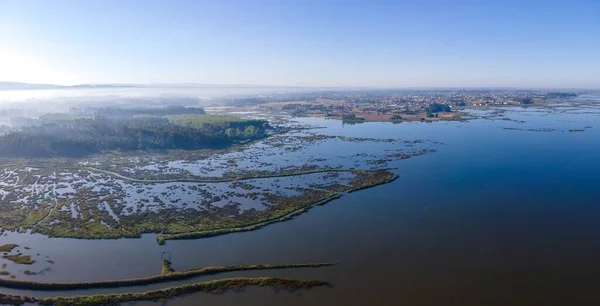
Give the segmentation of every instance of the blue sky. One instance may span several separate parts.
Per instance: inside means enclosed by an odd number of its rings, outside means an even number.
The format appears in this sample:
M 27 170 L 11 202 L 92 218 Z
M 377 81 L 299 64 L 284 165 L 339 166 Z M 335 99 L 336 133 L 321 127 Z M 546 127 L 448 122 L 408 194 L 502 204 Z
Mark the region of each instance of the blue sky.
M 251 0 L 229 1 L 162 1 L 104 0 L 100 1 L 0 0 L 0 81 L 36 82 L 62 84 L 95 83 L 180 83 L 290 85 L 300 86 L 457 87 L 499 86 L 524 87 L 600 87 L 600 0 L 545 1 L 445 1 L 441 0 L 403 1 L 323 1 Z

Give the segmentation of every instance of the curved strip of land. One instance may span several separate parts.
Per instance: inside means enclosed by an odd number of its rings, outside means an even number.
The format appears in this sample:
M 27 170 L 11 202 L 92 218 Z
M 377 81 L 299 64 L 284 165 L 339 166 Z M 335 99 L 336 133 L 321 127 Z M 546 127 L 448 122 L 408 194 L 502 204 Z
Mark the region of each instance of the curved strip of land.
M 323 205 L 330 201 L 341 197 L 342 193 L 334 193 L 318 201 L 298 208 L 292 211 L 280 216 L 242 226 L 203 231 L 182 233 L 176 234 L 160 235 L 156 238 L 159 245 L 164 245 L 166 240 L 174 240 L 195 239 L 206 238 L 238 232 L 252 231 L 274 223 L 286 221 L 305 212 L 312 207 L 319 205 Z M 363 182 L 342 191 L 349 193 L 370 188 L 391 182 L 397 179 L 399 175 L 389 172 L 388 177 L 383 180 L 377 181 L 369 181 Z M 373 171 L 389 171 L 386 169 L 380 170 L 370 170 Z
M 375 183 L 368 185 L 357 187 L 347 189 L 346 192 L 349 193 L 374 187 L 380 185 L 386 184 L 395 180 L 399 177 L 397 174 L 390 174 L 390 177 L 384 181 L 377 183 Z
M 163 245 L 166 240 L 178 240 L 193 239 L 206 238 L 238 232 L 253 231 L 274 223 L 286 221 L 305 212 L 310 208 L 316 205 L 323 205 L 328 202 L 341 197 L 341 194 L 335 193 L 324 198 L 318 201 L 299 208 L 280 216 L 270 219 L 238 227 L 224 228 L 220 229 L 185 233 L 166 235 L 160 235 L 156 237 L 158 245 Z
M 90 188 L 81 188 L 73 195 L 67 195 L 69 200 L 80 204 L 104 200 L 105 205 L 119 209 L 118 213 L 122 218 L 113 216 L 105 207 L 86 204 L 82 211 L 86 214 L 76 218 L 64 211 L 56 211 L 57 207 L 69 205 L 63 196 L 59 204 L 56 192 L 56 183 L 49 191 L 54 194 L 54 201 L 44 200 L 40 210 L 33 217 L 34 201 L 24 210 L 18 203 L 7 207 L 0 215 L 0 226 L 9 229 L 31 230 L 52 237 L 60 237 L 86 239 L 113 239 L 127 237 L 139 237 L 145 233 L 156 233 L 158 244 L 164 244 L 166 240 L 207 238 L 232 233 L 256 230 L 273 223 L 287 221 L 317 205 L 322 205 L 347 193 L 387 183 L 398 177 L 388 169 L 338 169 L 322 168 L 318 170 L 306 167 L 280 172 L 247 172 L 236 178 L 222 177 L 217 179 L 223 181 L 233 180 L 258 179 L 267 177 L 300 176 L 312 173 L 323 173 L 324 180 L 308 177 L 307 185 L 295 188 L 298 193 L 292 194 L 277 192 L 257 191 L 233 193 L 234 197 L 243 197 L 268 204 L 264 210 L 230 214 L 230 207 L 215 209 L 212 202 L 224 200 L 207 190 L 193 189 L 199 194 L 206 195 L 201 204 L 212 209 L 190 211 L 189 215 L 185 206 L 170 205 L 159 213 L 152 210 L 141 210 L 137 213 L 122 214 L 125 204 L 118 201 L 126 199 L 127 193 L 119 188 L 114 192 L 102 189 L 92 192 Z M 240 188 L 246 190 L 256 189 L 253 182 L 235 183 L 227 188 Z M 117 175 L 125 179 L 129 179 L 117 173 L 107 172 L 104 178 L 109 182 L 108 175 Z M 147 204 L 151 195 L 141 197 Z M 149 184 L 161 182 L 158 180 L 146 180 Z M 271 185 L 280 188 L 279 182 L 271 182 Z M 143 188 L 138 186 L 137 193 L 143 192 Z M 111 221 L 108 225 L 103 223 L 104 219 Z M 161 199 L 157 199 L 160 205 L 165 204 Z M 109 190 L 114 185 L 107 184 Z M 20 199 L 18 194 L 12 198 Z M 179 177 L 184 181 L 188 177 Z M 233 196 L 228 193 L 225 198 Z M 118 221 L 112 223 L 111 218 Z M 338 173 L 349 174 L 342 176 Z M 183 189 L 187 186 L 178 186 Z
M 0 293 L 0 304 L 15 305 L 21 305 L 27 303 L 36 303 L 42 305 L 115 305 L 126 302 L 141 301 L 151 301 L 176 297 L 177 296 L 199 292 L 221 293 L 227 290 L 238 290 L 248 286 L 257 286 L 262 287 L 269 286 L 294 291 L 298 289 L 307 289 L 319 286 L 332 286 L 328 281 L 318 280 L 308 280 L 304 281 L 295 279 L 279 278 L 258 277 L 256 278 L 232 278 L 175 286 L 162 289 L 138 293 L 131 293 L 100 295 L 65 297 L 56 297 L 44 298 L 28 296 L 8 295 Z
M 147 285 L 187 279 L 200 276 L 211 275 L 227 272 L 253 270 L 264 270 L 281 269 L 298 268 L 321 267 L 334 265 L 329 263 L 314 263 L 310 264 L 296 264 L 274 265 L 265 264 L 257 265 L 245 265 L 223 266 L 206 267 L 178 272 L 170 272 L 143 278 L 139 278 L 119 280 L 112 280 L 88 282 L 42 282 L 28 281 L 9 279 L 0 279 L 0 286 L 6 288 L 32 290 L 47 291 L 55 291 L 88 289 L 126 287 Z

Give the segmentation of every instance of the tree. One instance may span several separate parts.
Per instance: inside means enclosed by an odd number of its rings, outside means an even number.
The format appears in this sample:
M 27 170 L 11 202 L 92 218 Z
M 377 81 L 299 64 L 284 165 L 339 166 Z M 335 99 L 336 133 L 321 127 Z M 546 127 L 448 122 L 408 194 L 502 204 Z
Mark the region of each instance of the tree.
M 523 97 L 525 98 L 521 98 L 520 101 L 523 104 L 533 104 L 534 102 L 532 98 L 530 97 Z
M 232 138 L 238 137 L 237 136 L 236 130 L 235 130 L 232 128 L 228 128 L 225 132 L 227 136 L 227 137 Z
M 437 103 L 433 103 L 433 104 L 428 105 L 425 110 L 427 114 L 427 117 L 434 117 L 434 113 L 443 112 L 451 112 L 451 109 L 449 105 L 441 104 Z

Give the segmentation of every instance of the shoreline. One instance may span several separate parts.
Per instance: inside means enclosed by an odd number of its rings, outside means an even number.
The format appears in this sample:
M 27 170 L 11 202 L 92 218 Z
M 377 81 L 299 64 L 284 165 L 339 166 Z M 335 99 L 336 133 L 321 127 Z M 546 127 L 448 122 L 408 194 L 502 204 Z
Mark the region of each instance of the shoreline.
M 328 281 L 320 280 L 301 280 L 285 278 L 273 278 L 265 277 L 245 278 L 241 277 L 239 278 L 229 278 L 168 287 L 163 289 L 154 290 L 138 293 L 127 293 L 83 296 L 42 298 L 29 296 L 13 295 L 4 294 L 0 293 L 0 304 L 17 305 L 21 305 L 27 303 L 35 303 L 41 305 L 115 305 L 126 302 L 143 301 L 154 301 L 161 300 L 198 292 L 204 292 L 216 294 L 224 292 L 228 290 L 240 290 L 247 286 L 272 287 L 284 289 L 292 292 L 299 289 L 308 289 L 320 286 L 332 286 Z
M 228 272 L 255 270 L 270 270 L 300 268 L 315 268 L 335 265 L 331 263 L 310 263 L 308 264 L 293 264 L 273 265 L 269 264 L 249 265 L 219 266 L 197 268 L 179 272 L 175 271 L 147 277 L 118 280 L 112 280 L 85 282 L 43 282 L 6 279 L 0 278 L 0 286 L 5 288 L 41 291 L 56 291 L 81 290 L 107 288 L 116 288 L 142 286 L 148 285 L 188 279 L 201 276 L 212 275 Z
M 280 201 L 283 206 L 282 212 L 274 211 L 270 213 L 276 216 L 269 216 L 267 214 L 265 219 L 252 221 L 245 224 L 234 220 L 233 224 L 238 223 L 237 225 L 223 227 L 204 230 L 199 230 L 187 232 L 170 232 L 163 230 L 158 230 L 158 227 L 143 232 L 129 234 L 122 232 L 118 235 L 106 235 L 101 236 L 83 235 L 49 235 L 41 232 L 39 233 L 48 237 L 96 240 L 97 239 L 139 238 L 143 234 L 158 234 L 156 240 L 159 245 L 166 243 L 166 240 L 176 240 L 199 239 L 223 235 L 231 233 L 242 232 L 257 230 L 263 227 L 274 223 L 287 221 L 307 211 L 311 208 L 318 205 L 323 205 L 330 201 L 340 198 L 344 193 L 349 193 L 387 183 L 392 181 L 398 176 L 389 171 L 395 168 L 378 169 L 368 170 L 351 169 L 320 169 L 279 174 L 273 174 L 249 177 L 229 178 L 223 178 L 222 181 L 235 181 L 270 178 L 277 177 L 285 177 L 306 175 L 318 173 L 355 173 L 359 179 L 351 183 L 345 189 L 339 190 L 332 189 L 328 190 L 319 190 L 320 194 L 314 192 L 312 197 L 309 193 L 307 198 L 292 201 L 298 201 L 298 202 L 287 203 L 288 199 L 280 199 L 274 201 Z M 107 172 L 111 175 L 119 177 L 124 177 L 116 173 Z M 159 183 L 158 179 L 157 181 L 146 181 L 146 183 Z M 292 209 L 286 211 L 286 206 Z M 302 205 L 297 207 L 296 203 Z
M 167 235 L 160 235 L 156 238 L 158 245 L 164 245 L 167 240 L 189 240 L 213 237 L 233 233 L 257 230 L 265 226 L 276 223 L 288 221 L 294 217 L 307 211 L 311 208 L 318 205 L 323 205 L 330 201 L 340 198 L 343 195 L 336 193 L 326 197 L 318 201 L 296 209 L 283 215 L 263 221 L 261 221 L 242 226 L 236 227 L 204 231 L 186 233 Z

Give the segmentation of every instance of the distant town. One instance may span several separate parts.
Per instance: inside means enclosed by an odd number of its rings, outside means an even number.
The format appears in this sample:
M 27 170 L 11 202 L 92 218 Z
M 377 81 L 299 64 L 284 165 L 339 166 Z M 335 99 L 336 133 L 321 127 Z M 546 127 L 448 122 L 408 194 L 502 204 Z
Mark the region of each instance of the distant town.
M 355 90 L 339 91 L 332 91 L 305 93 L 293 93 L 259 97 L 230 99 L 228 104 L 238 107 L 269 109 L 280 109 L 298 116 L 309 116 L 339 119 L 349 122 L 372 121 L 410 121 L 461 120 L 460 110 L 467 108 L 477 108 L 493 106 L 528 105 L 540 105 L 552 100 L 574 98 L 581 94 L 587 94 L 592 92 L 559 91 L 509 90 L 435 90 L 430 91 L 384 90 L 361 91 Z

